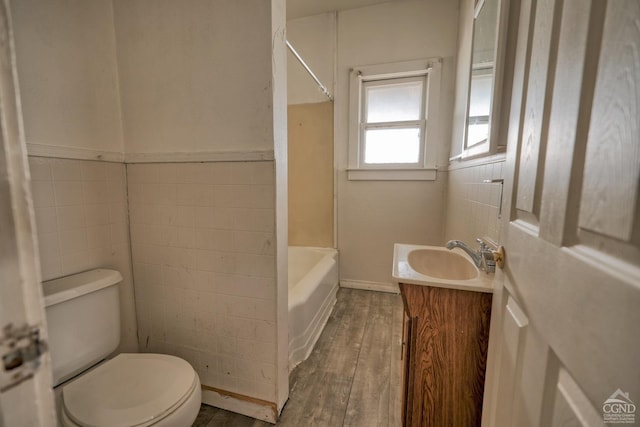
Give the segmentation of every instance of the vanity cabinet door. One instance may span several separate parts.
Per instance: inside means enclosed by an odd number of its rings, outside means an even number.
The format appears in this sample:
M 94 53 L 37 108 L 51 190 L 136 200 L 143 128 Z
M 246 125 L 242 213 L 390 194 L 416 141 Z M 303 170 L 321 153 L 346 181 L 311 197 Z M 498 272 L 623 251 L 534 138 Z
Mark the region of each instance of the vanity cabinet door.
M 401 284 L 400 288 L 405 306 L 406 357 L 404 361 L 405 377 L 403 409 L 405 426 L 447 427 L 452 426 L 480 426 L 492 298 L 492 294 L 414 285 Z
M 402 400 L 402 414 L 403 426 L 411 426 L 411 417 L 412 411 L 407 409 L 412 407 L 413 401 L 411 367 L 412 358 L 414 360 L 412 352 L 413 347 L 411 342 L 416 343 L 411 339 L 415 337 L 412 326 L 413 322 L 405 309 L 403 312 L 403 325 L 402 348 L 401 357 L 403 369 L 402 374 L 402 391 L 403 395 Z

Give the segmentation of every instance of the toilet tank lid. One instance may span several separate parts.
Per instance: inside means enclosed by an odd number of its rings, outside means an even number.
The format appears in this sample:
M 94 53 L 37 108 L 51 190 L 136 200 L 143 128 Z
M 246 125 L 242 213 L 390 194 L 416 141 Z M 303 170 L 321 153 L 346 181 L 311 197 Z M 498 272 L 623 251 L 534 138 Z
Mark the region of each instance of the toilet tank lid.
M 119 271 L 108 269 L 96 269 L 44 282 L 42 284 L 46 308 L 92 292 L 117 284 L 122 281 L 122 276 Z

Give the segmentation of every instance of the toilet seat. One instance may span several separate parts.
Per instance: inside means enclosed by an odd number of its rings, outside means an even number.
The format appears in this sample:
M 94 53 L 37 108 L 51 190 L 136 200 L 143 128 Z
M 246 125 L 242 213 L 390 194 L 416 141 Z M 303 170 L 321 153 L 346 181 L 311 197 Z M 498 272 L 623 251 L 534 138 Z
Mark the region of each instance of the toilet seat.
M 87 426 L 148 426 L 158 422 L 178 409 L 194 393 L 194 389 L 199 387 L 199 381 L 191 365 L 182 359 L 170 355 L 152 354 L 120 354 L 65 386 L 62 391 L 63 407 L 66 416 L 76 424 Z

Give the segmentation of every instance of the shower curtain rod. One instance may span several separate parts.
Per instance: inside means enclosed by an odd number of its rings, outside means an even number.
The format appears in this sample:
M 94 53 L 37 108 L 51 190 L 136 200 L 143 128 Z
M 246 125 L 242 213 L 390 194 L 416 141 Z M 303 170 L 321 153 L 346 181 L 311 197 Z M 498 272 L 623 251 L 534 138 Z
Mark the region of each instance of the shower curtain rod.
M 324 94 L 328 97 L 330 101 L 333 101 L 333 97 L 327 88 L 319 79 L 299 54 L 294 48 L 288 40 L 286 40 L 286 44 L 289 49 L 296 58 L 309 74 L 314 80 Z

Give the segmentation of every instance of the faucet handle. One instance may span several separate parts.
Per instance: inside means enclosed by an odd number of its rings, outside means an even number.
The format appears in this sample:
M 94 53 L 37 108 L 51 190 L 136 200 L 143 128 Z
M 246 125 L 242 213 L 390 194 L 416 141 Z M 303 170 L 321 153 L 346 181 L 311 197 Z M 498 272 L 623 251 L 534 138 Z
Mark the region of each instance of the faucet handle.
M 480 251 L 483 252 L 489 250 L 489 249 L 486 243 L 483 239 L 479 238 L 476 238 L 476 242 L 480 244 Z

